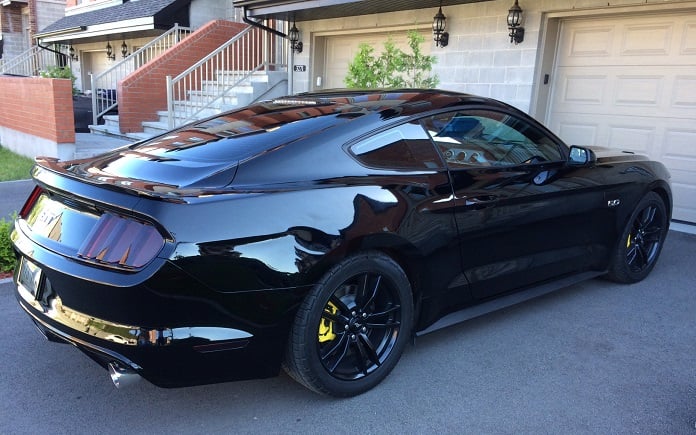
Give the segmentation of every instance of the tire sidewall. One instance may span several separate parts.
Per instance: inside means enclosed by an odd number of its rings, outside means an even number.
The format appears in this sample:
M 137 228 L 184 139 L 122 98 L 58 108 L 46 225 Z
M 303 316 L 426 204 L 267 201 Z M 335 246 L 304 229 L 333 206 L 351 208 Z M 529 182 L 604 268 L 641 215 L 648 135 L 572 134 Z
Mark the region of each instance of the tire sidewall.
M 648 276 L 657 262 L 663 246 L 666 236 L 668 227 L 666 205 L 660 196 L 653 192 L 648 192 L 638 203 L 624 225 L 624 228 L 618 241 L 616 247 L 612 265 L 610 269 L 610 277 L 617 281 L 629 283 L 637 282 L 642 280 Z M 657 206 L 661 221 L 661 229 L 659 237 L 659 243 L 653 259 L 645 268 L 637 272 L 632 270 L 627 262 L 627 250 L 626 241 L 633 228 L 633 224 L 640 214 L 649 206 Z

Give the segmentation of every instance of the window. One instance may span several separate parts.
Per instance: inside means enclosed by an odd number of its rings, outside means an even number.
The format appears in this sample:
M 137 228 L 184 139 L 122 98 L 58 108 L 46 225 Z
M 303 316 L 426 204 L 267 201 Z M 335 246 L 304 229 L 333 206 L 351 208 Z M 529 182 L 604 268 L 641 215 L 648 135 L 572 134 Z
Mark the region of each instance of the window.
M 548 161 L 558 161 L 563 159 L 557 144 L 540 129 L 527 121 L 510 114 L 492 111 L 474 110 L 440 114 L 424 119 L 424 126 L 442 153 L 450 167 L 467 166 L 503 166 L 538 163 Z
M 351 146 L 350 151 L 360 162 L 369 167 L 403 169 L 412 169 L 417 170 L 443 168 L 444 166 L 438 154 L 428 136 L 418 123 L 406 123 L 374 135 Z

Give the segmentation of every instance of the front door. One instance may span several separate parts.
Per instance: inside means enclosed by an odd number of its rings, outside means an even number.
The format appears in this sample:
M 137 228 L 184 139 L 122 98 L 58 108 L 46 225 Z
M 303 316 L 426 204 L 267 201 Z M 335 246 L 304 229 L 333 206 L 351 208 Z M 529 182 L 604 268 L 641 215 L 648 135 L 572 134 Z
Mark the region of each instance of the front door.
M 566 147 L 530 118 L 524 118 L 498 109 L 492 110 L 473 109 L 455 111 L 430 117 L 426 122 L 426 128 L 446 159 L 454 189 L 456 222 L 458 226 L 464 273 L 470 283 L 473 296 L 482 299 L 525 287 L 576 270 L 581 266 L 588 268 L 603 254 L 611 215 L 603 204 L 604 194 L 601 187 L 595 186 L 566 164 Z

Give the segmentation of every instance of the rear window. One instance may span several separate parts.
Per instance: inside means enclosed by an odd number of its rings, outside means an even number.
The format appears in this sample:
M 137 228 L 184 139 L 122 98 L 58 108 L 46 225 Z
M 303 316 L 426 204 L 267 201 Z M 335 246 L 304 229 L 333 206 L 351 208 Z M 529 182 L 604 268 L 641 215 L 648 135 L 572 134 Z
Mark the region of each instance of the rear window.
M 356 116 L 341 116 L 341 105 L 325 105 L 317 107 L 295 107 L 285 110 L 253 112 L 254 106 L 197 124 L 148 141 L 135 147 L 133 151 L 166 159 L 173 159 L 190 161 L 225 162 L 243 161 L 254 156 L 285 145 L 349 121 Z

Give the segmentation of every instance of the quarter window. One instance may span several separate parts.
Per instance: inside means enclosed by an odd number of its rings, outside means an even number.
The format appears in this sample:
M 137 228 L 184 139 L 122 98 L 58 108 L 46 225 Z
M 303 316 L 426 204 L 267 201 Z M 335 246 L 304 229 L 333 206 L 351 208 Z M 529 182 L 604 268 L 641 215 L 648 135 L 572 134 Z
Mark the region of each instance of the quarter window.
M 417 170 L 443 168 L 444 166 L 438 154 L 428 136 L 418 123 L 407 123 L 378 133 L 351 146 L 350 151 L 360 162 L 367 166 L 378 168 L 411 169 Z
M 476 110 L 474 111 L 461 111 L 435 115 L 424 120 L 424 126 L 439 149 L 450 167 L 467 166 L 505 166 L 537 163 L 563 160 L 562 155 L 556 142 L 537 127 L 522 119 L 506 113 L 491 111 Z

